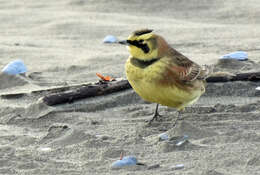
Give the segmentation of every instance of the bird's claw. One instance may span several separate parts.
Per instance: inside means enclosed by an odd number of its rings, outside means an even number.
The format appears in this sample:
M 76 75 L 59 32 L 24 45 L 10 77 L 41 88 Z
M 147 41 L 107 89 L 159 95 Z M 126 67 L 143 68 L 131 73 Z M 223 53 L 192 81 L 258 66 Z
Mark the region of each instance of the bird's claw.
M 154 114 L 155 115 L 151 118 L 153 119 L 148 120 L 148 125 L 149 125 L 153 124 L 151 123 L 155 121 L 160 121 L 162 117 L 163 116 L 158 113 Z

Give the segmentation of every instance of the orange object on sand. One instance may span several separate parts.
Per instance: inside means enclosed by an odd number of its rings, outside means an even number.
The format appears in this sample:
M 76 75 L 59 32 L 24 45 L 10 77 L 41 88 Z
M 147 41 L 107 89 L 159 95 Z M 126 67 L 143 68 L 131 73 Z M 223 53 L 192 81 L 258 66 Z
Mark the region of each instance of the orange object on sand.
M 105 81 L 112 81 L 116 79 L 109 77 L 111 76 L 104 76 L 98 73 L 95 74 L 102 80 Z

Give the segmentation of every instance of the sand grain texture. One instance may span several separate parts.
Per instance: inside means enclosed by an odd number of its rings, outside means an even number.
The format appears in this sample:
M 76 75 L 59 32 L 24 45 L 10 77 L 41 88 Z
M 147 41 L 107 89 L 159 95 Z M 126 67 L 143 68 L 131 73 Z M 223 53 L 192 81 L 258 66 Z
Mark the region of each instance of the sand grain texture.
M 150 127 L 146 127 L 145 120 L 149 120 L 156 105 L 145 102 L 131 90 L 79 101 L 73 103 L 51 107 L 44 105 L 39 100 L 44 94 L 39 93 L 16 96 L 8 99 L 0 99 L 0 174 L 61 174 L 65 175 L 106 174 L 140 174 L 223 175 L 253 175 L 260 174 L 260 116 L 259 93 L 255 89 L 260 82 L 230 82 L 226 83 L 209 83 L 206 92 L 196 104 L 186 109 L 176 128 L 171 127 L 176 115 L 176 110 L 160 106 L 160 113 L 164 116 L 161 122 L 156 122 Z M 260 3 L 256 0 L 245 1 L 241 0 L 217 0 L 213 2 L 204 0 L 166 0 L 162 1 L 152 0 L 147 1 L 141 0 L 124 1 L 120 0 L 107 1 L 103 0 L 64 0 L 60 1 L 40 0 L 13 1 L 1 0 L 0 5 L 0 47 L 1 51 L 0 68 L 17 58 L 24 61 L 29 71 L 26 78 L 0 76 L 0 94 L 24 93 L 51 88 L 97 81 L 96 72 L 114 77 L 125 77 L 124 66 L 128 53 L 125 47 L 114 44 L 102 44 L 103 38 L 107 35 L 113 35 L 123 40 L 134 30 L 141 28 L 150 28 L 163 35 L 172 46 L 199 64 L 217 64 L 216 70 L 234 73 L 242 72 L 259 71 L 260 39 Z M 132 155 L 149 166 L 160 164 L 156 168 L 150 169 L 140 167 L 118 170 L 110 170 L 111 163 L 118 159 L 121 152 Z M 190 135 L 189 141 L 179 148 L 165 141 L 159 141 L 158 135 L 166 131 L 172 136 Z M 249 61 L 243 62 L 217 61 L 221 55 L 240 50 L 246 51 L 249 55 Z M 184 163 L 184 168 L 176 170 L 173 166 Z

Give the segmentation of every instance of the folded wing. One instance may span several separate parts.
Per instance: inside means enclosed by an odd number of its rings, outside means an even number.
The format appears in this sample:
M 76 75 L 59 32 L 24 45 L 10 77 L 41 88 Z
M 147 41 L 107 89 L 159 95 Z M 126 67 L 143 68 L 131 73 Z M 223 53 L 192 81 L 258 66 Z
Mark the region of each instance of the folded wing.
M 167 68 L 170 69 L 175 73 L 179 75 L 180 76 L 178 76 L 180 80 L 191 82 L 197 79 L 202 80 L 206 79 L 210 74 L 213 71 L 211 71 L 209 66 L 203 66 L 203 67 L 195 63 L 174 49 L 172 48 L 170 48 L 169 53 L 170 58 L 172 58 L 170 66 Z

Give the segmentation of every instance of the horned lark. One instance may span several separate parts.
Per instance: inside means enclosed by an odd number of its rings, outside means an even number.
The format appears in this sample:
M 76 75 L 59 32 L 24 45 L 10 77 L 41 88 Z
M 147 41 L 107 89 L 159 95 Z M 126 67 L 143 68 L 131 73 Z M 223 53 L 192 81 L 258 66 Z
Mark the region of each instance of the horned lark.
M 159 35 L 153 33 L 152 30 L 146 29 L 133 32 L 126 40 L 118 42 L 121 44 L 127 45 L 130 55 L 125 65 L 127 78 L 132 87 L 138 95 L 142 97 L 146 101 L 157 103 L 155 112 L 151 122 L 159 117 L 158 106 L 159 104 L 175 108 L 179 111 L 184 109 L 186 106 L 196 102 L 205 91 L 205 79 L 208 75 L 210 71 L 207 68 L 205 69 L 192 61 L 174 49 L 166 42 L 164 38 Z

